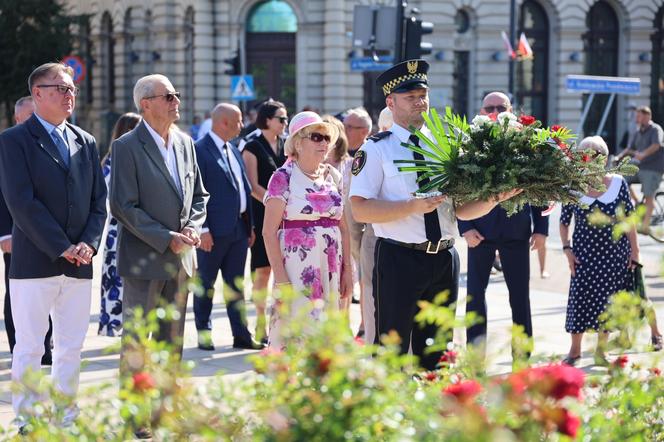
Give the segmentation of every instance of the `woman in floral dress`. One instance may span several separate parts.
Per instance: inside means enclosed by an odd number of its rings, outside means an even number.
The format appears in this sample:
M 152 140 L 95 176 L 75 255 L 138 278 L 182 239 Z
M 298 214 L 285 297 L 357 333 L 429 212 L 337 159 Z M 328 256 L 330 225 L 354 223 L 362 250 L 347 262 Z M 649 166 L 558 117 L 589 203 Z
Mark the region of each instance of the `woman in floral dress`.
M 106 240 L 104 246 L 101 288 L 101 307 L 98 334 L 108 336 L 118 336 L 122 329 L 122 282 L 120 277 L 117 273 L 116 256 L 118 229 L 118 221 L 110 215 L 110 209 L 108 215 L 108 224 Z M 126 113 L 119 118 L 114 127 L 111 140 L 115 140 L 136 127 L 141 120 L 140 115 L 133 113 Z M 102 160 L 102 169 L 107 185 L 110 189 L 111 155 L 111 148 Z
M 339 296 L 343 299 L 350 295 L 352 288 L 352 273 L 350 265 L 350 240 L 343 216 L 342 187 L 342 175 L 333 167 L 324 163 L 330 145 L 335 143 L 339 130 L 333 125 L 325 122 L 315 112 L 302 112 L 292 119 L 285 147 L 289 160 L 274 173 L 269 183 L 265 197 L 265 217 L 263 231 L 267 252 L 277 286 L 291 285 L 296 298 L 289 300 L 288 318 L 280 307 L 280 302 L 276 302 L 271 311 L 268 346 L 279 348 L 284 346 L 284 323 L 289 319 L 303 319 L 307 317 L 310 321 L 304 324 L 305 329 L 319 319 L 325 309 L 339 310 Z

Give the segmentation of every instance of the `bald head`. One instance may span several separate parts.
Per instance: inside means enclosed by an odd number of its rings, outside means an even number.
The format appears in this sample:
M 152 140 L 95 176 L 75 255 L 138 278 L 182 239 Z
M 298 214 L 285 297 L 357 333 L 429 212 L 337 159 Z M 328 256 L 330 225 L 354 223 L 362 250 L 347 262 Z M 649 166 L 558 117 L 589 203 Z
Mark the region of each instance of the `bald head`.
M 487 115 L 493 113 L 499 113 L 507 111 L 512 112 L 512 106 L 509 97 L 505 94 L 501 92 L 496 91 L 488 94 L 484 97 L 480 111 L 480 115 Z
M 242 121 L 242 114 L 240 109 L 235 105 L 228 103 L 220 103 L 215 106 L 211 113 L 212 123 L 212 131 L 218 136 L 225 141 L 228 141 L 236 137 L 240 132 L 243 126 Z

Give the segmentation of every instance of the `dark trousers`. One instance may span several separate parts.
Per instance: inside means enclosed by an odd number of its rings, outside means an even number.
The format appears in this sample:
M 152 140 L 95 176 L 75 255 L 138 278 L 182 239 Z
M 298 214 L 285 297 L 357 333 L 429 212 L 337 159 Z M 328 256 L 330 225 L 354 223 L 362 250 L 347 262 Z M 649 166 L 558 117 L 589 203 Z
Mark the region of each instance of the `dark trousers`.
M 4 312 L 3 310 L 6 331 L 7 333 L 10 350 L 12 353 L 15 345 L 15 328 L 11 311 L 11 303 L 9 281 L 9 270 L 11 263 L 11 254 L 8 253 L 3 254 L 5 269 L 4 277 L 5 281 L 5 285 Z M 50 343 L 52 335 L 52 322 L 49 315 L 49 327 L 44 340 L 45 355 L 50 355 L 51 351 Z
M 445 306 L 457 300 L 458 285 L 459 260 L 455 249 L 444 250 L 435 255 L 386 242 L 379 237 L 374 254 L 375 263 L 373 277 L 373 285 L 376 325 L 375 343 L 379 343 L 381 336 L 395 330 L 401 338 L 401 353 L 407 353 L 411 344 L 413 353 L 420 358 L 420 364 L 427 369 L 434 369 L 440 357 L 441 353 L 425 353 L 427 340 L 436 338 L 437 325 L 426 325 L 422 327 L 414 322 L 415 315 L 419 312 L 418 301 L 433 301 L 438 294 L 444 291 L 450 291 Z
M 248 233 L 244 222 L 238 222 L 234 232 L 229 235 L 213 238 L 214 243 L 211 252 L 205 252 L 200 249 L 197 250 L 198 266 L 198 271 L 204 290 L 203 294 L 195 296 L 194 303 L 195 322 L 197 330 L 212 330 L 211 317 L 215 281 L 220 270 L 226 287 L 225 296 L 226 308 L 233 336 L 240 339 L 251 340 L 251 335 L 247 327 L 244 303 L 244 297 L 241 290 L 238 286 L 238 280 L 243 278 L 248 248 Z
M 177 274 L 172 279 L 164 280 L 151 280 L 123 277 L 123 322 L 125 326 L 123 330 L 120 368 L 122 379 L 129 373 L 139 371 L 143 366 L 129 365 L 134 361 L 141 358 L 131 358 L 130 354 L 133 350 L 132 341 L 137 339 L 136 333 L 127 328 L 134 325 L 135 311 L 138 306 L 143 310 L 143 319 L 152 311 L 159 307 L 165 307 L 172 304 L 179 313 L 179 318 L 176 320 L 158 319 L 158 328 L 152 338 L 158 341 L 167 343 L 171 345 L 171 354 L 178 358 L 182 355 L 187 298 L 188 294 L 186 285 L 187 275 L 183 268 L 179 268 Z
M 496 251 L 499 252 L 503 273 L 509 293 L 509 301 L 512 313 L 512 320 L 514 324 L 523 326 L 525 335 L 532 336 L 532 325 L 529 294 L 529 240 L 513 240 L 504 242 L 484 241 L 477 246 L 468 250 L 467 294 L 470 298 L 466 305 L 466 312 L 475 312 L 480 319 L 479 323 L 467 329 L 467 342 L 472 343 L 479 338 L 485 338 L 487 331 L 486 319 L 487 315 L 486 294 L 490 273 L 495 257 Z

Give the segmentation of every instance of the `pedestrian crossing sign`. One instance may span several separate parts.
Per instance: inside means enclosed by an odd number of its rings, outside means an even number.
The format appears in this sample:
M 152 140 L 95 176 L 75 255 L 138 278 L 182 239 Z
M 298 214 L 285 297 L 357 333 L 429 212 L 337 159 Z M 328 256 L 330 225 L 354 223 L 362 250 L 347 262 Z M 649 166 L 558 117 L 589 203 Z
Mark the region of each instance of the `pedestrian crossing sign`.
M 255 99 L 255 95 L 252 75 L 242 75 L 238 76 L 231 76 L 231 96 L 232 100 L 239 101 L 251 100 Z

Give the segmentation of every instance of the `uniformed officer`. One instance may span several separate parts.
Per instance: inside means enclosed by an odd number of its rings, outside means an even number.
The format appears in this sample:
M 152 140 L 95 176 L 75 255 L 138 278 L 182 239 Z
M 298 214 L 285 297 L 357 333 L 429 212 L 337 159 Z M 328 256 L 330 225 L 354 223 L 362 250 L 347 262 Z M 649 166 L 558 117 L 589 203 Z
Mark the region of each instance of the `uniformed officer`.
M 466 311 L 475 313 L 480 321 L 467 329 L 467 343 L 482 344 L 486 338 L 487 326 L 486 321 L 487 315 L 486 294 L 491 268 L 497 251 L 499 252 L 506 284 L 508 288 L 513 324 L 521 326 L 528 337 L 532 337 L 532 325 L 529 294 L 530 262 L 529 249 L 538 250 L 544 246 L 548 232 L 548 216 L 542 216 L 542 208 L 526 205 L 517 213 L 509 217 L 502 207 L 497 207 L 483 217 L 469 221 L 458 221 L 459 231 L 466 240 L 468 247 L 467 292 L 470 300 L 466 303 Z M 485 115 L 507 111 L 512 113 L 512 106 L 508 96 L 500 92 L 491 92 L 484 98 L 480 114 Z
M 436 333 L 436 327 L 414 325 L 414 318 L 418 311 L 418 301 L 432 301 L 439 292 L 449 291 L 448 304 L 456 301 L 459 269 L 458 255 L 453 247 L 456 229 L 456 218 L 473 219 L 484 215 L 494 208 L 497 203 L 515 195 L 517 191 L 503 193 L 494 201 L 476 201 L 457 206 L 445 196 L 435 196 L 427 198 L 415 198 L 413 194 L 418 190 L 417 172 L 400 172 L 393 161 L 399 159 L 418 159 L 411 150 L 400 145 L 404 141 L 419 144 L 419 140 L 406 129 L 412 125 L 431 137 L 430 131 L 426 128 L 421 114 L 429 109 L 427 74 L 429 66 L 425 60 L 408 60 L 393 66 L 378 77 L 377 83 L 385 95 L 387 107 L 392 111 L 394 123 L 390 130 L 371 137 L 357 153 L 353 162 L 350 195 L 354 218 L 359 222 L 372 223 L 377 237 L 373 278 L 376 313 L 376 342 L 385 334 L 395 330 L 401 338 L 401 352 L 406 353 L 411 345 L 413 354 L 419 356 L 421 365 L 427 369 L 434 369 L 441 354 L 425 353 L 425 348 L 432 343 Z

